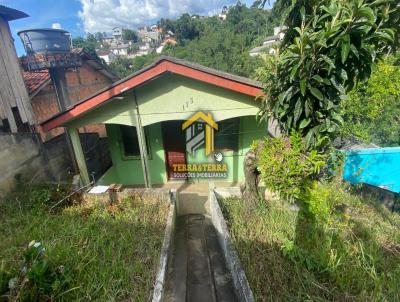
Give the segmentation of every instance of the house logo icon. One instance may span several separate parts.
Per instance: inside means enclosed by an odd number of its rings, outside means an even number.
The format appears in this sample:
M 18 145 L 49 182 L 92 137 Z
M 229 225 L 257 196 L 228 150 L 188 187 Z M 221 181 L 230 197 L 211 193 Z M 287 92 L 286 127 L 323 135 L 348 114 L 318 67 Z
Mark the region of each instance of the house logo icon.
M 186 141 L 186 152 L 194 154 L 201 146 L 205 145 L 205 155 L 208 156 L 214 152 L 214 131 L 218 129 L 218 125 L 213 118 L 211 113 L 206 114 L 200 111 L 193 115 L 186 121 L 182 125 L 182 130 L 185 131 Z

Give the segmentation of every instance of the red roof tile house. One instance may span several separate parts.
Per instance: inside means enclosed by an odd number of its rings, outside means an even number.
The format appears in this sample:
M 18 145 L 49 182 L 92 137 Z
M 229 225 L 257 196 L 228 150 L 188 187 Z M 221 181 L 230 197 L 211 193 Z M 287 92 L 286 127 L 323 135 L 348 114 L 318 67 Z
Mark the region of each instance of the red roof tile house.
M 109 86 L 119 78 L 110 71 L 102 64 L 93 58 L 87 53 L 81 49 L 74 49 L 73 51 L 80 54 L 82 61 L 82 67 L 75 69 L 68 69 L 66 73 L 66 77 L 70 102 L 73 105 L 86 98 L 98 91 Z M 23 75 L 25 84 L 27 88 L 36 120 L 39 124 L 60 112 L 55 88 L 51 80 L 49 72 L 46 70 L 38 72 L 24 72 Z M 45 133 L 38 129 L 43 141 L 47 141 L 65 132 L 61 127 Z M 90 133 L 97 132 L 101 137 L 106 136 L 104 125 L 89 125 L 80 131 Z

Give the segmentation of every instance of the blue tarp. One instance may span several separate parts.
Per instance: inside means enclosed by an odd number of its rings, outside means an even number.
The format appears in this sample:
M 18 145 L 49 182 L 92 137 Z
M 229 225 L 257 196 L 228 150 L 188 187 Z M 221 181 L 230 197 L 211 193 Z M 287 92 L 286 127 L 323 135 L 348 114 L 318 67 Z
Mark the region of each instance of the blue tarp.
M 344 165 L 343 178 L 347 181 L 353 184 L 365 183 L 371 185 L 379 187 L 398 193 L 400 192 L 400 147 L 393 148 L 380 148 L 368 149 L 352 150 L 346 151 L 345 161 Z

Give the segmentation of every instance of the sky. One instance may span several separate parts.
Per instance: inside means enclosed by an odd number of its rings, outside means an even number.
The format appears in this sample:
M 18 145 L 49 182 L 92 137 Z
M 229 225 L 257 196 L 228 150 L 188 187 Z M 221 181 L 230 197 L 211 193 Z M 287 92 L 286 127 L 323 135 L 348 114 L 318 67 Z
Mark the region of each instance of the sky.
M 22 55 L 24 52 L 23 47 L 16 33 L 21 30 L 32 28 L 60 28 L 69 31 L 73 37 L 83 36 L 88 32 L 110 32 L 113 27 L 117 26 L 131 28 L 154 23 L 163 18 L 175 18 L 186 12 L 191 14 L 208 15 L 212 15 L 219 12 L 224 5 L 234 5 L 238 0 L 0 0 L 0 5 L 3 5 L 26 12 L 30 17 L 9 22 L 15 42 L 18 55 Z M 253 0 L 241 1 L 249 6 L 255 1 Z

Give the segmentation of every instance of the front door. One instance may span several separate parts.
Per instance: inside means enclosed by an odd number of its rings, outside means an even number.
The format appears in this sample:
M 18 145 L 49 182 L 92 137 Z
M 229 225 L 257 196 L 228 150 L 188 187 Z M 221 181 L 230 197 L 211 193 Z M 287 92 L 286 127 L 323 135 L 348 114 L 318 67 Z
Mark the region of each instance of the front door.
M 186 164 L 186 151 L 185 138 L 184 131 L 182 131 L 182 125 L 183 121 L 168 121 L 166 122 L 162 122 L 163 141 L 165 153 L 166 167 L 168 179 L 183 179 L 175 176 L 174 174 L 173 165 L 176 164 Z

